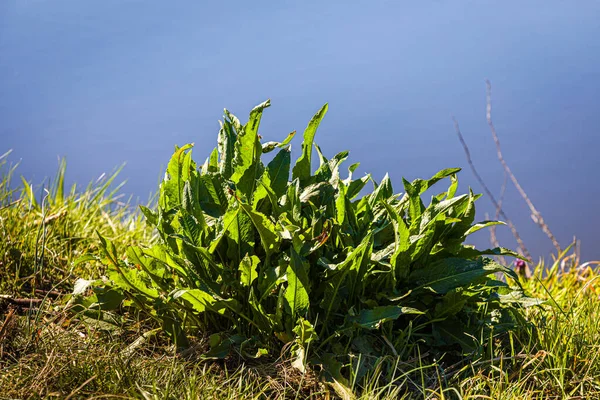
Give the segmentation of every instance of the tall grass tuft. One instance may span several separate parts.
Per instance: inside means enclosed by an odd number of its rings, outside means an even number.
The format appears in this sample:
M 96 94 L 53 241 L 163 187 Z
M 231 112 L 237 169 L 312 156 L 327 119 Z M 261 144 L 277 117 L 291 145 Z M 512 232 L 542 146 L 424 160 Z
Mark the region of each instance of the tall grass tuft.
M 115 183 L 121 168 L 109 175 L 104 174 L 80 191 L 74 184 L 67 192 L 65 188 L 66 160 L 60 160 L 57 175 L 46 184 L 36 187 L 23 178 L 16 182 L 17 165 L 8 164 L 9 152 L 0 157 L 0 235 L 3 239 L 0 244 L 0 292 L 12 294 L 21 293 L 31 293 L 37 290 L 61 289 L 71 291 L 74 276 L 89 277 L 96 276 L 103 271 L 102 265 L 90 263 L 85 266 L 74 266 L 71 261 L 87 253 L 97 251 L 96 231 L 126 245 L 154 241 L 154 232 L 141 221 L 140 216 L 119 193 L 123 185 Z

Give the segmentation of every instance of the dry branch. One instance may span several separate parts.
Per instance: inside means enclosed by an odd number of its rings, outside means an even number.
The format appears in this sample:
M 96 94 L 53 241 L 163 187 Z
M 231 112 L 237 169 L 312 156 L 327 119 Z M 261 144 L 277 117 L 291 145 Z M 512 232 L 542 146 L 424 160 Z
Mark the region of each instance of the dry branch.
M 491 133 L 496 146 L 497 154 L 498 158 L 504 169 L 506 174 L 508 175 L 520 194 L 527 204 L 531 212 L 532 219 L 550 239 L 559 254 L 561 253 L 561 248 L 558 242 L 541 215 L 534 206 L 532 202 L 527 195 L 510 169 L 503 157 L 500 144 L 496 130 L 492 121 L 491 110 L 492 112 L 491 93 L 491 84 L 489 80 L 486 80 L 486 119 L 490 128 Z
M 516 228 L 510 219 L 502 209 L 501 204 L 497 201 L 495 197 L 491 192 L 478 172 L 471 158 L 470 152 L 469 148 L 464 139 L 457 120 L 453 117 L 455 130 L 463 148 L 469 165 L 475 177 L 493 204 L 498 214 L 499 214 L 509 227 L 518 244 L 519 250 L 528 260 L 532 261 L 531 255 L 525 246 Z
M 505 193 L 507 185 L 508 177 L 505 171 L 503 182 L 501 187 L 500 194 L 498 202 L 496 209 L 494 220 L 498 220 L 500 216 L 500 211 L 501 211 Z M 499 247 L 499 242 L 496 235 L 496 231 L 497 225 L 492 225 L 490 228 L 490 241 L 494 247 Z M 502 255 L 497 258 L 504 264 L 506 264 L 505 259 Z M 486 213 L 486 219 L 489 219 L 487 215 Z

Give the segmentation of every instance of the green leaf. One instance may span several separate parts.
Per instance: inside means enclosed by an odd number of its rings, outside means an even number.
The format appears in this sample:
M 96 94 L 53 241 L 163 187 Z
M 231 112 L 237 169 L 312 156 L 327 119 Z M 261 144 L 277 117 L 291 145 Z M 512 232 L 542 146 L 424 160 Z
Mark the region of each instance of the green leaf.
M 257 135 L 259 126 L 262 116 L 264 109 L 270 107 L 271 103 L 269 98 L 267 100 L 260 104 L 256 106 L 251 110 L 249 120 L 247 124 L 245 125 L 244 130 L 248 133 L 253 135 Z
M 251 198 L 255 186 L 256 180 L 262 171 L 262 167 L 260 161 L 260 157 L 262 150 L 258 136 L 258 129 L 262 115 L 263 110 L 271 105 L 268 99 L 267 101 L 257 106 L 251 111 L 249 121 L 238 133 L 237 139 L 235 146 L 234 160 L 233 162 L 234 168 L 231 180 L 235 183 L 237 187 L 247 198 Z
M 203 280 L 204 285 L 211 288 L 217 294 L 219 290 L 218 288 L 219 284 L 215 281 L 216 277 L 223 273 L 223 266 L 215 261 L 212 254 L 205 247 L 199 247 L 185 241 L 181 241 L 181 248 L 188 261 L 194 265 L 194 273 L 198 274 Z
M 306 203 L 310 201 L 319 205 L 321 202 L 316 200 L 321 198 L 326 199 L 333 199 L 333 195 L 335 190 L 333 186 L 328 182 L 318 182 L 320 183 L 311 184 L 304 188 L 300 194 L 299 199 L 301 203 Z
M 475 232 L 488 227 L 496 225 L 506 225 L 504 222 L 500 221 L 484 221 L 477 223 L 472 226 L 465 232 L 464 236 L 467 236 Z
M 200 313 L 204 312 L 208 309 L 212 309 L 216 302 L 216 301 L 211 294 L 202 290 L 198 289 L 182 289 L 174 292 L 170 295 L 174 299 L 181 298 L 190 304 L 194 311 Z
M 259 185 L 264 191 L 269 200 L 270 205 L 270 209 L 267 207 L 262 205 L 261 202 L 257 202 L 254 206 L 257 211 L 265 213 L 264 209 L 266 208 L 266 213 L 271 213 L 274 217 L 278 217 L 281 213 L 281 208 L 278 197 L 270 186 L 266 185 L 259 181 Z
M 165 287 L 163 287 L 163 278 L 165 273 L 165 269 L 164 265 L 157 263 L 155 259 L 146 255 L 140 247 L 132 246 L 127 249 L 127 257 L 129 262 L 134 263 L 136 267 L 141 268 L 152 280 L 157 286 L 161 287 L 165 290 L 169 290 Z
M 192 174 L 192 181 L 186 181 L 184 187 L 183 194 L 182 207 L 184 211 L 190 215 L 193 219 L 194 224 L 197 225 L 197 229 L 202 233 L 206 230 L 207 226 L 206 221 L 198 200 L 198 195 L 195 188 L 197 187 L 196 185 L 198 177 Z M 194 182 L 194 186 L 192 186 L 191 182 Z
M 514 272 L 490 259 L 482 258 L 476 260 L 472 260 L 457 258 L 446 258 L 431 264 L 424 268 L 416 270 L 411 273 L 410 278 L 418 286 L 413 290 L 415 292 L 421 289 L 427 289 L 439 294 L 444 294 L 459 287 L 468 286 L 479 282 L 489 275 L 500 272 L 513 276 Z
M 337 395 L 343 400 L 355 400 L 356 398 L 353 389 L 350 388 L 350 384 L 346 378 L 343 375 L 341 371 L 343 367 L 342 363 L 336 359 L 342 356 L 335 354 L 327 353 L 320 360 L 323 367 L 325 378 L 328 384 L 332 386 Z
M 237 139 L 237 135 L 234 131 L 230 121 L 224 120 L 221 124 L 221 128 L 218 137 L 218 149 L 220 160 L 219 167 L 219 171 L 225 179 L 229 179 L 233 173 L 233 161 L 235 150 L 235 146 Z
M 240 203 L 241 208 L 250 218 L 259 234 L 265 252 L 269 255 L 278 249 L 280 240 L 280 237 L 275 228 L 275 225 L 263 214 L 253 210 L 249 205 Z
M 263 144 L 262 147 L 262 152 L 263 154 L 268 153 L 275 149 L 276 148 L 285 148 L 291 141 L 295 135 L 297 131 L 294 131 L 289 134 L 288 135 L 283 142 L 270 141 Z
M 95 231 L 100 240 L 100 247 L 103 253 L 108 259 L 110 264 L 118 268 L 119 266 L 119 255 L 114 244 L 110 241 L 105 239 L 100 233 L 101 232 Z
M 219 168 L 218 161 L 219 156 L 218 149 L 219 148 L 214 148 L 210 155 L 209 159 L 208 170 L 209 173 L 213 173 L 217 172 Z
M 239 135 L 240 133 L 243 129 L 243 127 L 239 119 L 228 110 L 224 108 L 224 114 L 231 126 L 235 133 Z
M 384 177 L 380 183 L 376 188 L 372 194 L 372 204 L 379 202 L 381 200 L 386 200 L 393 196 L 393 190 L 392 186 L 391 181 L 387 172 Z
M 280 142 L 270 141 L 269 142 L 263 143 L 262 146 L 262 153 L 265 154 L 266 154 L 272 151 L 280 145 Z
M 410 255 L 409 250 L 411 246 L 410 236 L 410 232 L 403 219 L 393 207 L 386 201 L 382 201 L 382 203 L 386 209 L 393 223 L 395 236 L 394 245 L 394 251 L 390 259 L 390 263 L 394 269 L 394 274 L 397 279 L 403 279 L 408 275 L 409 271 Z
M 470 246 L 464 246 L 455 254 L 459 257 L 464 258 L 474 258 L 485 255 L 504 256 L 511 256 L 520 259 L 524 261 L 529 262 L 529 260 L 521 255 L 511 250 L 502 247 L 498 247 L 491 249 L 482 250 L 478 250 Z
M 456 212 L 452 215 L 461 218 L 461 222 L 455 224 L 450 232 L 450 236 L 456 238 L 462 242 L 464 239 L 465 233 L 470 229 L 475 217 L 475 207 L 474 203 L 476 199 L 476 197 L 471 190 L 468 196 L 468 200 L 455 205 Z
M 319 159 L 319 167 L 315 173 L 315 177 L 319 182 L 329 180 L 331 177 L 331 170 L 329 162 L 327 158 L 323 154 L 321 149 L 319 145 L 313 142 L 313 145 L 317 151 Z
M 222 215 L 228 205 L 228 200 L 225 194 L 225 182 L 222 175 L 218 174 L 209 174 L 200 176 L 199 189 L 199 199 L 200 207 L 203 212 L 216 218 Z
M 282 208 L 282 210 L 287 212 L 289 217 L 293 223 L 298 224 L 300 223 L 301 215 L 301 205 L 299 197 L 300 187 L 300 183 L 298 179 L 294 179 L 288 186 L 285 198 L 285 203 Z
M 318 336 L 314 328 L 313 324 L 304 318 L 300 317 L 297 322 L 296 326 L 293 328 L 293 332 L 296 333 L 296 341 L 304 347 L 308 346 L 312 342 L 318 340 Z
M 253 204 L 256 208 L 257 203 L 268 196 L 266 187 L 270 187 L 277 197 L 281 197 L 285 193 L 289 178 L 289 172 L 291 160 L 291 153 L 289 147 L 281 150 L 278 153 L 267 166 L 261 178 L 260 184 L 258 185 L 254 194 Z
M 377 329 L 385 322 L 398 319 L 401 315 L 412 314 L 423 314 L 425 313 L 414 308 L 395 306 L 389 305 L 391 306 L 381 306 L 370 309 L 361 310 L 357 316 L 349 317 L 349 321 L 363 328 L 370 329 Z
M 424 232 L 427 228 L 429 224 L 436 220 L 439 215 L 443 214 L 451 208 L 466 202 L 469 201 L 469 197 L 466 194 L 446 200 L 444 200 L 436 204 L 431 204 L 423 213 L 421 217 L 419 228 L 419 232 Z
M 123 268 L 119 268 L 119 271 L 114 270 L 108 271 L 108 278 L 118 287 L 125 290 L 139 293 L 149 298 L 154 299 L 159 296 L 159 292 L 154 288 L 149 285 L 151 281 L 143 279 L 145 274 L 135 269 Z
M 240 282 L 243 286 L 250 287 L 254 281 L 258 276 L 258 272 L 257 268 L 260 260 L 256 255 L 250 256 L 246 255 L 242 260 L 239 265 L 240 277 Z
M 447 177 L 452 177 L 462 169 L 460 168 L 451 168 L 442 170 L 437 173 L 431 178 L 427 180 L 416 179 L 412 182 L 412 186 L 415 187 L 419 195 L 422 194 L 432 186 L 439 181 Z
M 463 291 L 462 288 L 457 288 L 459 289 L 449 291 L 446 295 L 443 296 L 442 301 L 437 303 L 434 312 L 434 319 L 443 319 L 455 315 L 461 311 L 467 303 L 470 298 L 476 295 L 475 293 Z
M 294 137 L 296 133 L 296 131 L 294 130 L 288 134 L 284 140 L 279 146 L 280 147 L 284 147 L 288 145 Z
M 235 264 L 239 263 L 246 254 L 253 253 L 253 249 L 255 242 L 255 234 L 252 222 L 248 216 L 240 212 L 240 208 L 235 208 L 231 207 L 223 217 L 223 231 L 230 240 L 227 253 L 228 258 Z M 218 242 L 216 241 L 211 244 L 209 252 L 213 253 Z
M 328 163 L 329 165 L 329 169 L 331 172 L 330 182 L 334 183 L 340 180 L 339 171 L 340 165 L 347 159 L 349 155 L 349 151 L 342 151 L 331 158 Z
M 85 262 L 94 261 L 98 261 L 98 257 L 94 255 L 90 254 L 86 254 L 77 258 L 77 259 L 73 261 L 73 266 L 75 266 Z
M 359 161 L 358 163 L 354 163 L 348 167 L 348 172 L 349 172 L 347 180 L 349 183 L 352 179 L 353 174 L 360 165 Z
M 169 252 L 168 247 L 159 244 L 147 249 L 143 249 L 144 255 L 151 257 L 163 264 L 164 266 L 169 268 L 171 273 L 175 273 L 180 275 L 180 276 L 189 278 L 192 272 L 184 267 L 185 263 L 181 262 Z
M 257 359 L 265 355 L 269 355 L 268 349 L 259 347 L 260 345 L 254 336 L 244 341 L 240 346 L 240 354 L 245 358 Z
M 328 110 L 328 104 L 325 104 L 313 117 L 305 130 L 302 145 L 302 154 L 298 159 L 293 169 L 293 179 L 299 178 L 301 182 L 307 181 L 311 174 L 311 161 L 313 142 L 317 129 Z
M 339 182 L 338 187 L 338 193 L 335 202 L 336 213 L 337 223 L 341 226 L 343 226 L 347 220 L 346 215 L 346 203 L 347 205 L 346 190 L 347 190 L 345 185 L 343 182 Z
M 354 296 L 363 295 L 366 288 L 367 278 L 368 278 L 366 273 L 370 262 L 373 246 L 373 233 L 369 232 L 363 239 L 359 245 L 348 257 L 350 260 L 349 290 L 350 298 Z
M 433 240 L 434 240 L 438 226 L 443 226 L 444 224 L 443 219 L 440 223 L 439 219 L 443 218 L 442 214 L 438 216 L 426 226 L 424 231 L 422 231 L 419 235 L 415 235 L 410 237 L 411 244 L 410 249 L 410 261 L 416 261 L 420 259 L 420 258 L 429 254 L 434 244 Z
M 369 234 L 361 242 L 358 247 L 352 250 L 344 261 L 332 267 L 331 268 L 333 277 L 324 283 L 325 286 L 323 298 L 321 304 L 325 311 L 324 325 L 326 325 L 332 312 L 336 311 L 340 305 L 340 291 L 343 286 L 347 286 L 348 298 L 351 301 L 355 300 L 356 296 L 366 288 L 366 282 L 361 277 L 370 261 L 373 243 L 373 235 Z
M 448 199 L 452 198 L 455 196 L 458 186 L 458 179 L 456 174 L 452 174 L 451 176 L 450 174 L 451 184 L 447 190 L 446 197 Z
M 371 175 L 369 174 L 359 179 L 350 181 L 347 185 L 348 186 L 347 195 L 348 199 L 352 200 L 355 198 L 371 179 Z
M 187 144 L 177 149 L 169 161 L 167 168 L 167 173 L 161 187 L 161 198 L 163 201 L 161 205 L 164 210 L 180 206 L 183 198 L 183 189 L 186 181 L 190 179 L 191 170 L 192 166 L 191 155 L 185 151 L 192 148 L 194 144 Z
M 424 208 L 420 195 L 419 189 L 414 187 L 410 182 L 403 178 L 403 182 L 405 190 L 409 200 L 409 216 L 412 224 L 418 220 L 422 213 Z
M 156 227 L 158 223 L 158 214 L 146 207 L 142 205 L 139 205 L 139 207 L 142 212 L 146 218 L 147 221 L 151 226 Z
M 202 235 L 203 231 L 202 226 L 193 216 L 183 212 L 179 212 L 178 215 L 178 221 L 180 225 L 183 229 L 183 236 L 188 240 L 195 245 L 201 245 L 202 239 Z
M 292 316 L 299 314 L 304 314 L 308 309 L 310 304 L 309 295 L 310 286 L 308 280 L 308 265 L 301 258 L 294 249 L 291 249 L 291 260 L 286 270 L 288 286 L 285 291 L 284 297 L 289 308 Z
M 507 294 L 493 293 L 491 298 L 497 299 L 500 303 L 513 305 L 514 304 L 518 304 L 523 307 L 529 307 L 541 305 L 545 303 L 545 301 L 540 299 L 532 298 L 525 295 L 522 291 L 518 290 L 514 290 Z

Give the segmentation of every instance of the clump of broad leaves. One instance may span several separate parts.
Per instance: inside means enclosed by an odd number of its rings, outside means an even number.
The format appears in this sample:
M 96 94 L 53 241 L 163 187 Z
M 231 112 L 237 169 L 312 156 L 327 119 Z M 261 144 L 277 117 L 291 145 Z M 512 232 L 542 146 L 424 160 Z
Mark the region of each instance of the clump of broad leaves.
M 519 255 L 502 248 L 481 251 L 462 243 L 469 234 L 498 222 L 486 221 L 474 224 L 476 194 L 457 195 L 457 168 L 444 170 L 427 180 L 403 181 L 404 194 L 396 194 L 387 175 L 378 184 L 368 175 L 356 179 L 353 174 L 359 164 L 350 165 L 347 172 L 340 170 L 349 153 L 345 151 L 327 159 L 313 141 L 317 128 L 327 111 L 327 104 L 312 118 L 304 132 L 300 155 L 292 166 L 291 142 L 295 131 L 280 142 L 262 143 L 258 130 L 263 110 L 270 105 L 268 101 L 253 109 L 245 125 L 226 110 L 218 138 L 218 146 L 200 167 L 192 160 L 190 144 L 175 149 L 160 187 L 157 209 L 142 208 L 148 223 L 157 229 L 162 241 L 151 247 L 129 247 L 124 257 L 112 243 L 101 237 L 102 260 L 108 267 L 107 277 L 90 283 L 95 293 L 80 302 L 91 310 L 116 308 L 122 302 L 154 317 L 179 347 L 187 347 L 189 335 L 210 334 L 210 351 L 204 356 L 222 358 L 234 351 L 246 358 L 280 354 L 282 347 L 290 351 L 294 366 L 304 371 L 308 362 L 322 365 L 341 380 L 340 369 L 347 365 L 356 372 L 357 353 L 365 356 L 359 369 L 364 374 L 386 355 L 407 355 L 407 349 L 417 341 L 433 351 L 476 354 L 490 338 L 518 324 L 522 306 L 536 303 L 523 295 L 514 272 L 484 255 Z M 449 188 L 433 195 L 427 207 L 421 196 L 438 181 L 448 178 Z M 275 152 L 266 165 L 261 161 L 264 154 Z M 79 281 L 76 293 L 81 293 L 87 282 Z M 360 195 L 371 181 L 373 191 Z M 314 173 L 312 166 L 316 154 L 318 165 Z

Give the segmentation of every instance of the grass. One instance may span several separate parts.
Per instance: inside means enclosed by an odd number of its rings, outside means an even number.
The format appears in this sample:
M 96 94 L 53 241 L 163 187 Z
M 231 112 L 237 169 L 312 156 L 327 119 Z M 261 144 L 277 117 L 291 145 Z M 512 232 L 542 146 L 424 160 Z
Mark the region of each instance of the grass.
M 8 153 L 0 157 L 0 167 L 2 174 L 0 181 L 0 235 L 3 239 L 0 243 L 0 293 L 13 295 L 60 289 L 71 291 L 74 276 L 85 278 L 98 276 L 99 270 L 86 270 L 72 266 L 72 261 L 87 253 L 97 251 L 96 231 L 126 245 L 153 240 L 153 233 L 142 220 L 141 215 L 118 194 L 122 184 L 114 186 L 119 170 L 110 175 L 103 175 L 80 191 L 75 185 L 67 194 L 64 188 L 66 162 L 61 160 L 56 178 L 38 189 L 23 180 L 18 187 L 15 183 L 17 166 L 8 165 L 6 161 Z M 36 191 L 42 193 L 43 199 L 40 203 L 34 197 Z
M 293 368 L 286 352 L 276 359 L 243 363 L 237 356 L 221 361 L 202 360 L 200 356 L 207 347 L 205 336 L 193 337 L 193 348 L 185 353 L 177 353 L 152 322 L 133 315 L 125 315 L 115 325 L 71 314 L 66 305 L 76 277 L 91 278 L 102 274 L 102 265 L 75 267 L 72 262 L 82 255 L 96 250 L 96 231 L 122 244 L 148 243 L 155 236 L 131 206 L 118 195 L 120 185 L 115 187 L 116 173 L 94 182 L 83 190 L 64 191 L 64 162 L 60 166 L 58 176 L 48 184 L 43 203 L 30 202 L 31 184 L 15 181 L 16 169 L 0 159 L 2 174 L 0 182 L 0 387 L 0 399 L 40 398 L 239 399 L 277 398 L 446 399 L 470 398 L 475 399 L 600 398 L 600 271 L 597 264 L 580 264 L 567 253 L 559 254 L 551 265 L 537 264 L 533 277 L 523 282 L 527 293 L 548 300 L 545 306 L 529 308 L 523 330 L 506 336 L 503 343 L 491 342 L 486 358 L 449 364 L 443 357 L 435 359 L 417 346 L 411 354 L 388 361 L 395 366 L 390 375 L 374 373 L 361 382 L 348 382 L 345 386 L 325 382 L 316 368 L 303 375 Z

